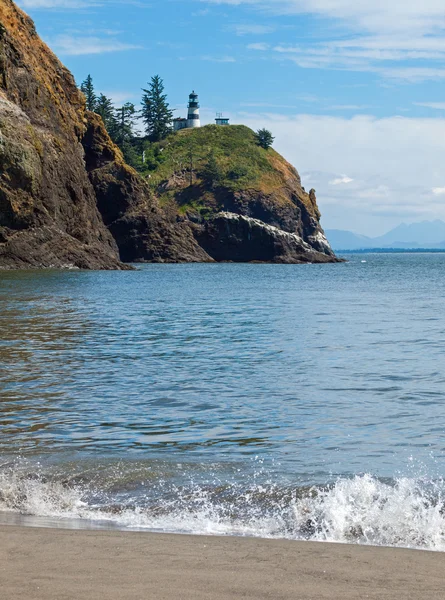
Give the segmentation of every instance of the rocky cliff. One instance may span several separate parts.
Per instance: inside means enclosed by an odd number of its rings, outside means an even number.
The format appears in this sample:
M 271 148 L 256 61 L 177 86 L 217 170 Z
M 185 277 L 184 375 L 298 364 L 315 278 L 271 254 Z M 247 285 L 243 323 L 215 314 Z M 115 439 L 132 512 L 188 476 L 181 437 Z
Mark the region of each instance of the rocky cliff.
M 0 268 L 46 267 L 125 268 L 121 261 L 170 261 L 211 260 L 198 245 L 189 228 L 168 220 L 143 180 L 125 164 L 119 151 L 112 143 L 97 116 L 86 112 L 84 98 L 77 88 L 72 76 L 37 35 L 32 20 L 9 0 L 0 0 Z
M 104 224 L 96 206 L 96 197 L 85 170 L 81 138 L 85 129 L 83 97 L 78 91 L 71 75 L 37 36 L 32 21 L 9 0 L 0 0 L 0 267 L 48 267 L 119 268 L 120 264 L 116 243 Z
M 118 245 L 121 259 L 125 262 L 208 262 L 213 260 L 200 247 L 193 235 L 191 228 L 184 223 L 178 222 L 174 214 L 168 219 L 166 212 L 161 209 L 157 200 L 142 177 L 124 163 L 122 155 L 118 148 L 112 144 L 99 116 L 93 113 L 87 112 L 87 128 L 82 140 L 85 153 L 85 162 L 90 181 L 94 189 L 98 208 L 104 222 Z
M 253 132 L 245 127 L 209 127 L 172 134 L 158 149 L 159 163 L 143 177 L 124 163 L 121 152 L 111 141 L 99 116 L 85 110 L 85 99 L 76 86 L 72 76 L 37 35 L 32 20 L 9 0 L 0 0 L 0 268 L 66 267 L 89 268 L 125 268 L 124 262 L 199 262 L 214 261 L 323 262 L 336 260 L 322 231 L 314 192 L 305 193 L 296 170 L 273 150 L 264 150 L 256 144 Z M 210 154 L 215 159 L 218 177 L 210 182 L 206 169 Z
M 274 150 L 261 148 L 257 143 L 254 132 L 245 126 L 225 127 L 210 125 L 202 128 L 180 131 L 160 144 L 161 158 L 159 164 L 150 174 L 150 186 L 167 210 L 177 210 L 178 220 L 190 223 L 200 245 L 214 260 L 281 262 L 291 263 L 310 262 L 334 262 L 336 259 L 320 225 L 320 215 L 314 190 L 306 193 L 296 169 Z

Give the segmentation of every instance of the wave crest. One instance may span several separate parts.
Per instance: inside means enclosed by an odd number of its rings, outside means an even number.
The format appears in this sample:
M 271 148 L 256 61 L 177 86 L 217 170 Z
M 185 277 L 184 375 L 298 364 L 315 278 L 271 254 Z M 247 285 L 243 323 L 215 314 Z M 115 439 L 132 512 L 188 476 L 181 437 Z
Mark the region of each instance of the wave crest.
M 99 489 L 96 478 L 94 484 L 72 480 L 60 480 L 40 474 L 19 472 L 9 469 L 0 472 L 0 510 L 39 517 L 47 517 L 62 521 L 75 519 L 115 527 L 167 532 L 216 535 L 234 535 L 302 540 L 365 544 L 445 551 L 445 521 L 444 482 L 400 478 L 391 482 L 384 482 L 368 474 L 339 479 L 331 485 L 297 488 L 255 484 L 242 488 L 240 484 L 214 485 L 193 484 L 178 486 L 160 480 L 143 482 L 147 492 L 133 493 L 125 496 L 113 493 Z

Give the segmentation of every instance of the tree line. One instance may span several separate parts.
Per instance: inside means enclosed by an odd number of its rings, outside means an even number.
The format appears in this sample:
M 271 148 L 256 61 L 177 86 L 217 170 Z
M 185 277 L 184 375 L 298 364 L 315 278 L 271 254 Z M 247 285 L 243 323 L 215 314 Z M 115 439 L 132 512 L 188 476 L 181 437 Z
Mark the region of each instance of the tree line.
M 100 115 L 112 140 L 121 150 L 127 163 L 139 170 L 150 167 L 150 161 L 156 161 L 155 150 L 151 147 L 152 143 L 161 141 L 170 133 L 173 119 L 173 110 L 171 110 L 165 93 L 163 80 L 157 75 L 151 78 L 148 88 L 142 90 L 141 107 L 139 111 L 133 103 L 128 102 L 119 107 L 114 106 L 113 100 L 102 93 L 97 94 L 95 88 L 92 76 L 88 75 L 80 87 L 86 98 L 86 109 Z M 142 122 L 143 135 L 138 125 L 138 121 Z
M 102 93 L 96 93 L 92 76 L 88 75 L 80 87 L 86 98 L 86 109 L 100 115 L 112 140 L 121 150 L 127 164 L 140 171 L 155 169 L 162 159 L 161 151 L 156 143 L 166 138 L 172 132 L 173 111 L 170 107 L 165 90 L 163 81 L 159 75 L 152 76 L 147 88 L 142 89 L 141 108 L 137 109 L 133 103 L 128 102 L 119 107 L 114 106 L 113 100 Z M 256 136 L 257 144 L 266 149 L 272 146 L 274 139 L 271 132 L 265 129 L 257 130 Z M 142 122 L 142 127 L 138 127 L 138 122 Z

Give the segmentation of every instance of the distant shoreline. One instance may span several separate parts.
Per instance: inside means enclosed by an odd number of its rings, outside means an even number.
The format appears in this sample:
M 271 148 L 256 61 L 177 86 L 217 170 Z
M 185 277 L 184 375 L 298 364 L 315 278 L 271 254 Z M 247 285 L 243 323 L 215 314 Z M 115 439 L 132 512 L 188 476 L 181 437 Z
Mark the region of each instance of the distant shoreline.
M 9 600 L 77 600 L 82 597 L 91 600 L 216 600 L 258 599 L 285 600 L 355 600 L 362 598 L 381 600 L 420 599 L 443 600 L 445 554 L 432 552 L 358 546 L 246 538 L 194 536 L 128 532 L 81 531 L 25 528 L 13 526 L 0 526 L 0 547 L 2 598 Z
M 445 248 L 438 249 L 424 248 L 374 248 L 346 250 L 347 249 L 337 249 L 333 248 L 336 255 L 341 254 L 372 254 L 370 253 L 379 254 L 401 254 L 424 253 L 445 253 Z

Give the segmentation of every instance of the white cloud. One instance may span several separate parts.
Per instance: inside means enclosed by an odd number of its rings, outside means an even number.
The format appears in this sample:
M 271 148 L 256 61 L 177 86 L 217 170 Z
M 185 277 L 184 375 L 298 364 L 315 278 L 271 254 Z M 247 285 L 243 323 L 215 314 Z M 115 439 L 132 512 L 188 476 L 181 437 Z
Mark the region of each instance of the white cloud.
M 264 102 L 243 102 L 239 105 L 243 107 L 256 108 L 274 108 L 285 109 L 298 110 L 300 107 L 296 105 L 291 105 L 279 104 Z
M 245 4 L 257 9 L 281 15 L 290 15 L 308 14 L 326 19 L 328 23 L 324 25 L 324 41 L 317 43 L 306 41 L 297 45 L 277 45 L 274 50 L 276 54 L 295 63 L 302 68 L 333 69 L 372 72 L 387 78 L 415 82 L 427 80 L 440 80 L 445 78 L 445 11 L 443 0 L 426 0 L 419 2 L 412 0 L 200 0 L 211 3 L 239 5 Z M 408 63 L 402 67 L 393 64 L 403 61 Z
M 260 51 L 266 51 L 270 48 L 269 44 L 265 43 L 252 43 L 247 45 L 247 49 L 251 50 Z
M 140 96 L 139 92 L 114 91 L 104 90 L 102 93 L 109 98 L 110 98 L 115 105 L 120 105 L 130 101 L 134 101 Z
M 329 181 L 329 185 L 333 185 L 334 186 L 339 185 L 352 183 L 354 180 L 351 178 L 347 176 L 342 176 Z
M 196 17 L 200 17 L 209 15 L 211 13 L 210 9 L 202 9 L 192 13 L 192 16 Z
M 358 198 L 375 200 L 382 199 L 390 199 L 391 189 L 386 185 L 380 185 L 374 188 L 368 188 L 362 189 L 357 191 Z
M 334 105 L 332 106 L 328 106 L 329 110 L 340 111 L 360 111 L 371 108 L 369 105 Z
M 234 31 L 237 35 L 241 36 L 246 35 L 259 35 L 272 33 L 275 29 L 273 27 L 256 24 L 240 24 L 229 27 L 229 30 Z
M 210 56 L 203 56 L 202 55 L 201 60 L 219 63 L 235 63 L 236 61 L 235 57 L 229 56 L 216 57 Z
M 380 70 L 381 74 L 391 79 L 399 79 L 415 83 L 416 82 L 422 82 L 428 80 L 441 80 L 445 78 L 445 68 L 432 68 L 426 67 L 422 68 L 410 67 L 402 68 L 389 68 Z
M 424 107 L 431 108 L 437 110 L 445 110 L 445 102 L 415 102 L 414 105 Z
M 400 40 L 393 40 L 396 47 L 392 48 L 387 40 L 370 39 L 362 38 L 361 41 L 345 42 L 339 42 L 329 41 L 310 46 L 294 46 L 278 45 L 273 48 L 274 53 L 293 62 L 302 68 L 360 71 L 375 73 L 390 79 L 411 81 L 438 80 L 445 78 L 445 69 L 440 66 L 445 63 L 445 48 L 441 42 L 435 51 L 412 51 L 400 49 L 401 45 Z M 419 61 L 437 62 L 439 66 L 413 66 L 413 61 Z M 404 61 L 408 66 L 394 67 L 394 63 Z M 383 47 L 377 50 L 370 47 L 375 43 Z M 387 48 L 383 48 L 386 42 Z
M 405 220 L 415 220 L 441 218 L 445 220 L 445 198 L 443 157 L 445 153 L 445 118 L 426 119 L 400 117 L 378 118 L 370 116 L 355 116 L 351 118 L 343 118 L 336 116 L 302 115 L 291 117 L 264 112 L 254 115 L 234 116 L 233 120 L 244 123 L 254 129 L 265 127 L 273 132 L 276 139 L 274 147 L 296 166 L 302 176 L 302 184 L 315 188 L 323 216 L 323 226 L 331 228 L 353 229 L 365 234 L 377 235 Z
M 314 14 L 333 19 L 347 21 L 351 26 L 373 32 L 392 32 L 409 30 L 416 32 L 435 31 L 445 26 L 445 14 L 442 0 L 424 0 L 420 2 L 411 0 L 281 0 L 202 0 L 209 3 L 238 5 L 245 4 L 251 5 L 266 11 L 282 14 Z
M 124 43 L 119 41 L 107 38 L 105 39 L 97 37 L 87 37 L 75 36 L 67 34 L 61 34 L 53 39 L 47 40 L 49 45 L 57 52 L 63 55 L 75 55 L 75 56 L 106 53 L 124 51 L 139 48 L 133 45 Z

